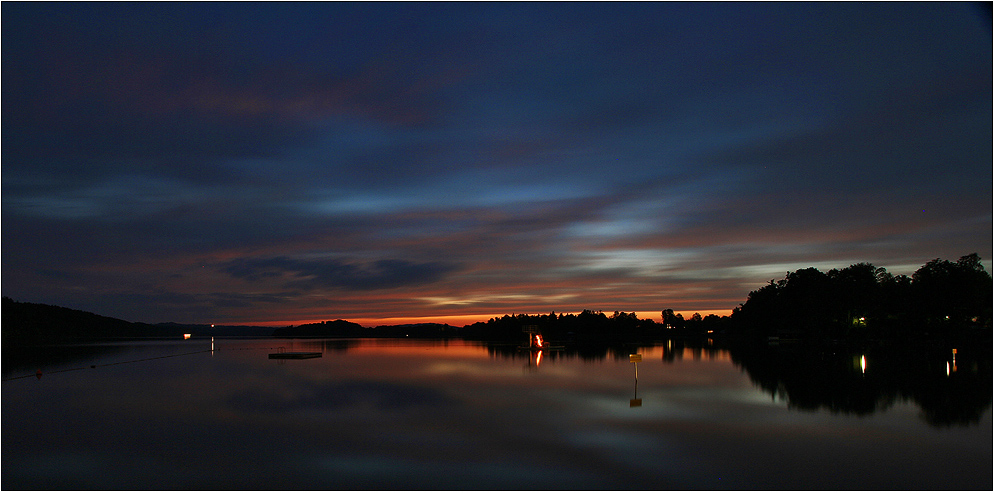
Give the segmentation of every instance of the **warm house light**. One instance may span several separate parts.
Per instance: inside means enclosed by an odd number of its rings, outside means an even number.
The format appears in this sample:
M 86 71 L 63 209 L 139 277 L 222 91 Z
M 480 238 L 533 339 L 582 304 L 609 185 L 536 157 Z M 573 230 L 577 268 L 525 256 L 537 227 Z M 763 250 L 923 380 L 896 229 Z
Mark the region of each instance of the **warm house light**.
M 183 337 L 186 341 L 186 339 L 190 339 L 192 336 L 192 334 L 186 333 L 182 335 L 184 336 Z

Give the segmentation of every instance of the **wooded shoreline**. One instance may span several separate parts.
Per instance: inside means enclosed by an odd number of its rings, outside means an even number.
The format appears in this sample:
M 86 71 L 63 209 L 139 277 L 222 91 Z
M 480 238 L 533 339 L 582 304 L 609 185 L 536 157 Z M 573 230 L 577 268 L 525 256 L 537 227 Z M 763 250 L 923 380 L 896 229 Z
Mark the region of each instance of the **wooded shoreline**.
M 673 338 L 749 341 L 803 341 L 823 344 L 849 342 L 955 339 L 990 342 L 992 331 L 992 276 L 984 269 L 977 254 L 969 254 L 954 262 L 934 258 L 910 276 L 895 276 L 866 262 L 823 273 L 814 268 L 800 269 L 749 293 L 746 301 L 735 308 L 730 316 L 694 316 L 686 320 L 672 309 L 661 311 L 661 322 L 638 318 L 636 313 L 583 310 L 579 313 L 513 314 L 460 327 L 435 323 L 366 327 L 342 319 L 277 328 L 250 326 L 222 326 L 167 323 L 153 324 L 130 322 L 72 309 L 3 298 L 2 325 L 5 353 L 7 348 L 113 338 L 179 337 L 187 332 L 203 336 L 251 336 L 353 338 L 386 337 L 451 338 L 485 341 L 521 341 L 523 327 L 534 327 L 546 340 L 567 343 L 601 343 L 646 342 Z

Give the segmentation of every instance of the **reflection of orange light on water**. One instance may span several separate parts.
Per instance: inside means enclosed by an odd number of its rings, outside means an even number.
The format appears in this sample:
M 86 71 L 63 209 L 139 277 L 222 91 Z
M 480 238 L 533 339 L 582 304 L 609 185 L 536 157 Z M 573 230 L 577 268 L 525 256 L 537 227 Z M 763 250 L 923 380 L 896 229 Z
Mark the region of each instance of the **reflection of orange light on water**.
M 860 365 L 862 373 L 866 373 L 866 360 L 864 355 L 862 355 L 860 359 Z
M 536 354 L 535 365 L 538 366 L 539 366 L 543 357 L 543 353 L 542 351 L 538 351 Z
M 349 349 L 349 353 L 381 356 L 385 355 L 398 356 L 424 356 L 431 355 L 448 358 L 489 358 L 486 347 L 479 345 L 471 344 L 463 345 L 450 342 L 448 346 L 440 344 L 436 346 L 411 345 L 397 346 L 387 346 L 385 342 L 374 340 L 369 340 Z
M 193 334 L 185 333 L 187 334 L 183 334 L 183 338 L 186 339 L 190 339 L 192 335 Z

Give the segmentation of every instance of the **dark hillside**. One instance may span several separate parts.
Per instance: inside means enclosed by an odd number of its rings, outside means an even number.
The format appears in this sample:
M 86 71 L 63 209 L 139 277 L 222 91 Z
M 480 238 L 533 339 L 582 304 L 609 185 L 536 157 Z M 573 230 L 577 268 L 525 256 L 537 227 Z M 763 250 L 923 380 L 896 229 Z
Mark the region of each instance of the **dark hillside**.
M 363 327 L 359 324 L 342 320 L 334 320 L 275 329 L 272 334 L 275 337 L 291 338 L 296 337 L 371 337 L 372 330 Z
M 218 336 L 223 337 L 268 337 L 272 335 L 274 328 L 265 326 L 222 325 L 200 324 L 187 324 L 169 322 L 165 323 L 156 323 L 154 326 L 160 335 L 166 337 L 178 337 L 185 333 L 189 333 L 196 337 Z
M 72 342 L 107 338 L 130 337 L 145 337 L 159 335 L 159 331 L 154 326 L 143 323 L 135 323 L 78 310 L 43 304 L 20 302 L 4 297 L 2 303 L 2 342 L 4 347 Z

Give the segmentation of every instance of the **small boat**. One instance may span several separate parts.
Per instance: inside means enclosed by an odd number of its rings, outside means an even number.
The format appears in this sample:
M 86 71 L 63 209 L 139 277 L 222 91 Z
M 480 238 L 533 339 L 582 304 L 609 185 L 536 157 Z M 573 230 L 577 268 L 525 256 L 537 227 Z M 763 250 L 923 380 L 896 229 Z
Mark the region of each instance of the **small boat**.
M 269 353 L 269 359 L 305 359 L 318 358 L 322 356 L 322 352 L 312 352 L 294 351 L 289 352 L 285 352 Z

